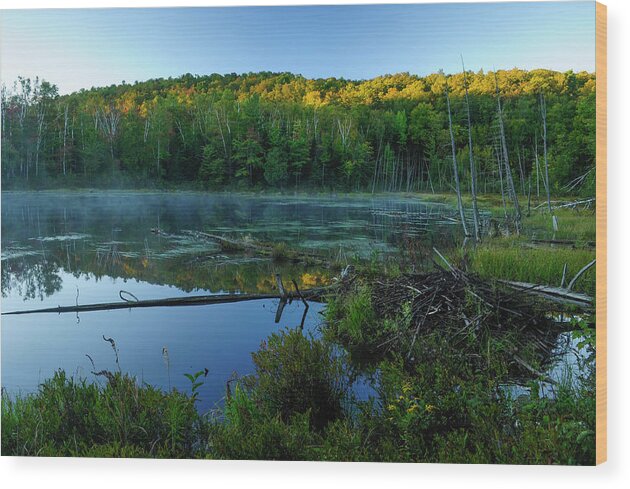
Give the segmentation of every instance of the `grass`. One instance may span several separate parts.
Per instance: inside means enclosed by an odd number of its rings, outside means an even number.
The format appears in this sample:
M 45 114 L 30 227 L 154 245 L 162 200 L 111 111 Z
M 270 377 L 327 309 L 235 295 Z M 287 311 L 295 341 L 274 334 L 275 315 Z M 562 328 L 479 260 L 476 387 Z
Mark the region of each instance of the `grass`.
M 537 210 L 533 207 L 546 202 L 542 200 L 533 202 L 530 216 L 523 215 L 521 235 L 497 236 L 485 236 L 480 246 L 466 249 L 469 268 L 486 278 L 494 278 L 555 286 L 560 286 L 565 263 L 567 266 L 566 285 L 582 267 L 595 259 L 596 220 L 593 209 L 577 210 L 567 208 L 555 209 L 554 214 L 558 221 L 558 231 L 554 233 L 550 215 L 545 204 Z M 503 219 L 503 210 L 500 195 L 487 194 L 479 197 L 480 209 L 490 214 L 491 218 L 500 223 Z M 575 285 L 574 290 L 595 296 L 595 266 L 582 276 Z M 436 199 L 456 206 L 455 195 L 441 195 Z M 535 242 L 539 240 L 549 240 L 566 241 L 569 245 Z M 470 206 L 470 196 L 464 196 L 464 206 Z M 464 252 L 453 249 L 451 255 L 462 256 Z M 524 212 L 526 203 L 520 202 Z
M 566 285 L 577 273 L 584 266 L 595 258 L 595 249 L 555 248 L 551 251 L 548 247 L 536 248 L 530 248 L 524 247 L 518 242 L 509 241 L 503 246 L 498 245 L 496 240 L 492 244 L 480 246 L 469 253 L 470 265 L 472 270 L 487 278 L 494 278 L 538 284 L 542 284 L 559 287 L 563 272 L 564 265 L 567 265 Z M 593 267 L 580 277 L 574 286 L 574 290 L 594 296 L 595 292 L 595 268 Z
M 281 242 L 274 245 L 271 249 L 271 259 L 275 262 L 280 262 L 287 261 L 291 255 L 291 251 L 288 245 L 283 242 Z
M 521 209 L 523 216 L 523 231 L 526 236 L 550 239 L 563 239 L 581 242 L 590 242 L 595 240 L 596 230 L 595 214 L 593 209 L 579 210 L 568 208 L 553 209 L 558 221 L 558 231 L 554 233 L 550 216 L 544 199 L 532 198 L 530 213 L 527 217 L 527 200 L 519 196 Z M 504 211 L 500 194 L 481 194 L 478 198 L 479 209 L 496 219 L 503 219 Z M 429 201 L 448 204 L 456 208 L 457 202 L 455 194 L 423 195 Z M 468 194 L 462 196 L 464 206 L 468 209 L 472 209 L 472 201 Z M 559 203 L 576 201 L 576 197 L 561 198 Z M 508 213 L 512 213 L 512 209 L 508 204 Z
M 526 233 L 536 237 L 561 240 L 566 240 L 575 241 L 578 246 L 589 243 L 594 243 L 596 238 L 596 223 L 594 211 L 590 210 L 584 211 L 579 211 L 568 209 L 559 209 L 553 210 L 558 222 L 558 231 L 554 233 L 552 229 L 551 215 L 544 208 L 542 211 L 534 212 L 528 217 L 524 217 L 524 225 Z

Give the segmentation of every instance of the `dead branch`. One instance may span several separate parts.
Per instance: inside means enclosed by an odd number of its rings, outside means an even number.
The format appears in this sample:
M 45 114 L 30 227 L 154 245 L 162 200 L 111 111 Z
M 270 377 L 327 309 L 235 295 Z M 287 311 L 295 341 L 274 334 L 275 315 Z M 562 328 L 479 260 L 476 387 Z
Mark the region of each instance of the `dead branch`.
M 596 261 L 595 259 L 594 259 L 582 268 L 574 277 L 569 283 L 567 287 L 567 290 L 571 290 L 579 278 L 594 265 L 595 265 Z

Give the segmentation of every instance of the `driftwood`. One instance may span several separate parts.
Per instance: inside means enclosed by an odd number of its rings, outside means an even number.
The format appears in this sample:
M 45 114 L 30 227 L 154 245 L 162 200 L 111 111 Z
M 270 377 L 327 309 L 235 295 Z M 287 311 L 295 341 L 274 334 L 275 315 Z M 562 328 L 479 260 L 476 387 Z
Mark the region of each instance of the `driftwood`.
M 512 355 L 513 360 L 526 370 L 531 373 L 545 382 L 553 385 L 557 385 L 557 382 L 551 378 L 545 373 L 533 367 L 519 356 L 515 354 Z
M 184 230 L 182 233 L 197 238 L 214 241 L 223 249 L 228 250 L 240 250 L 259 251 L 262 249 L 266 250 L 267 248 L 263 246 L 259 246 L 252 242 L 243 240 L 236 240 L 213 234 L 197 231 Z
M 293 278 L 292 282 L 294 285 L 296 292 L 302 301 L 304 306 L 304 310 L 303 315 L 301 320 L 300 329 L 303 329 L 304 324 L 309 308 L 309 304 L 304 297 L 300 291 L 297 283 Z
M 592 308 L 594 300 L 591 296 L 584 294 L 575 292 L 572 290 L 579 278 L 592 267 L 596 264 L 596 260 L 592 260 L 579 271 L 565 288 L 567 265 L 564 265 L 562 278 L 560 287 L 555 287 L 528 283 L 503 280 L 498 280 L 498 282 L 520 291 L 530 294 L 535 295 L 554 302 L 566 305 L 576 306 L 584 309 L 588 309 Z
M 536 210 L 545 206 L 550 205 L 552 210 L 556 209 L 567 208 L 575 208 L 583 205 L 586 208 L 590 207 L 591 204 L 595 202 L 595 198 L 590 198 L 586 199 L 570 202 L 560 201 L 550 201 L 550 204 L 546 202 L 539 204 L 532 209 Z M 551 205 L 552 204 L 558 204 L 556 205 Z
M 273 243 L 267 243 L 249 240 L 231 238 L 221 235 L 194 230 L 182 230 L 181 235 L 175 234 L 167 233 L 158 228 L 152 228 L 151 233 L 168 238 L 177 238 L 183 235 L 197 239 L 202 240 L 215 242 L 224 252 L 240 252 L 273 258 L 277 244 Z M 321 265 L 329 265 L 330 260 L 320 254 L 303 250 L 291 249 L 287 249 L 286 254 L 282 256 L 277 256 L 278 260 L 285 260 L 297 263 L 304 262 Z
M 288 296 L 285 290 L 280 274 L 276 274 L 275 276 L 278 289 L 280 296 L 280 302 L 276 314 L 275 319 L 275 323 L 279 323 L 285 306 L 288 300 Z
M 574 208 L 583 205 L 586 207 L 590 207 L 590 203 L 591 204 L 596 201 L 593 197 L 589 199 L 582 200 L 580 201 L 570 202 L 565 204 L 554 206 L 553 205 L 553 209 L 568 208 Z

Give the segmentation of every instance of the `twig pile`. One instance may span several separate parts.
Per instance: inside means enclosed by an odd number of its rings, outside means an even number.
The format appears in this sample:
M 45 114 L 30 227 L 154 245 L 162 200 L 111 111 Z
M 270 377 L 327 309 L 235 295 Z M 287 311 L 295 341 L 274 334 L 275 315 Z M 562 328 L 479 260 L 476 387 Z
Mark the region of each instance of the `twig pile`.
M 431 334 L 444 334 L 452 345 L 470 349 L 470 343 L 462 340 L 473 338 L 477 339 L 479 348 L 483 347 L 483 339 L 489 336 L 505 342 L 506 351 L 510 352 L 517 370 L 526 371 L 530 374 L 541 373 L 522 358 L 520 352 L 526 350 L 529 358 L 533 357 L 538 365 L 547 365 L 551 360 L 559 331 L 540 304 L 528 294 L 508 289 L 450 266 L 449 270 L 440 270 L 424 274 L 407 274 L 398 278 L 374 283 L 372 290 L 372 305 L 378 317 L 395 319 L 405 327 L 389 333 L 378 347 L 383 351 L 396 349 L 407 353 L 407 358 L 411 360 L 414 346 L 420 337 Z M 475 355 L 474 351 L 464 351 L 461 353 Z

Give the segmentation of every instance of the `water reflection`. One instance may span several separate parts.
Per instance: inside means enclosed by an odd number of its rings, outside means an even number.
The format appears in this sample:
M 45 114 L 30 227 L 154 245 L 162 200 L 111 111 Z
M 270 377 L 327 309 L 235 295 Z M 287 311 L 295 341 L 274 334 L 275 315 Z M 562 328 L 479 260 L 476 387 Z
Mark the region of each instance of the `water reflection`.
M 425 249 L 442 242 L 452 243 L 460 229 L 453 224 L 453 209 L 446 206 L 398 199 L 287 199 L 232 195 L 107 193 L 6 193 L 2 194 L 2 293 L 5 297 L 9 288 L 21 287 L 24 299 L 41 299 L 56 292 L 59 287 L 58 271 L 76 274 L 90 273 L 96 277 L 132 278 L 158 284 L 175 285 L 183 290 L 202 289 L 210 291 L 251 292 L 266 292 L 270 290 L 269 275 L 278 266 L 256 257 L 226 256 L 215 244 L 181 233 L 186 230 L 202 230 L 271 242 L 281 241 L 348 259 L 356 254 L 365 256 L 375 251 L 390 252 L 406 240 L 413 239 Z M 298 268 L 297 278 L 303 287 L 325 283 L 329 278 L 329 272 L 311 267 L 284 265 L 280 270 L 283 274 Z

